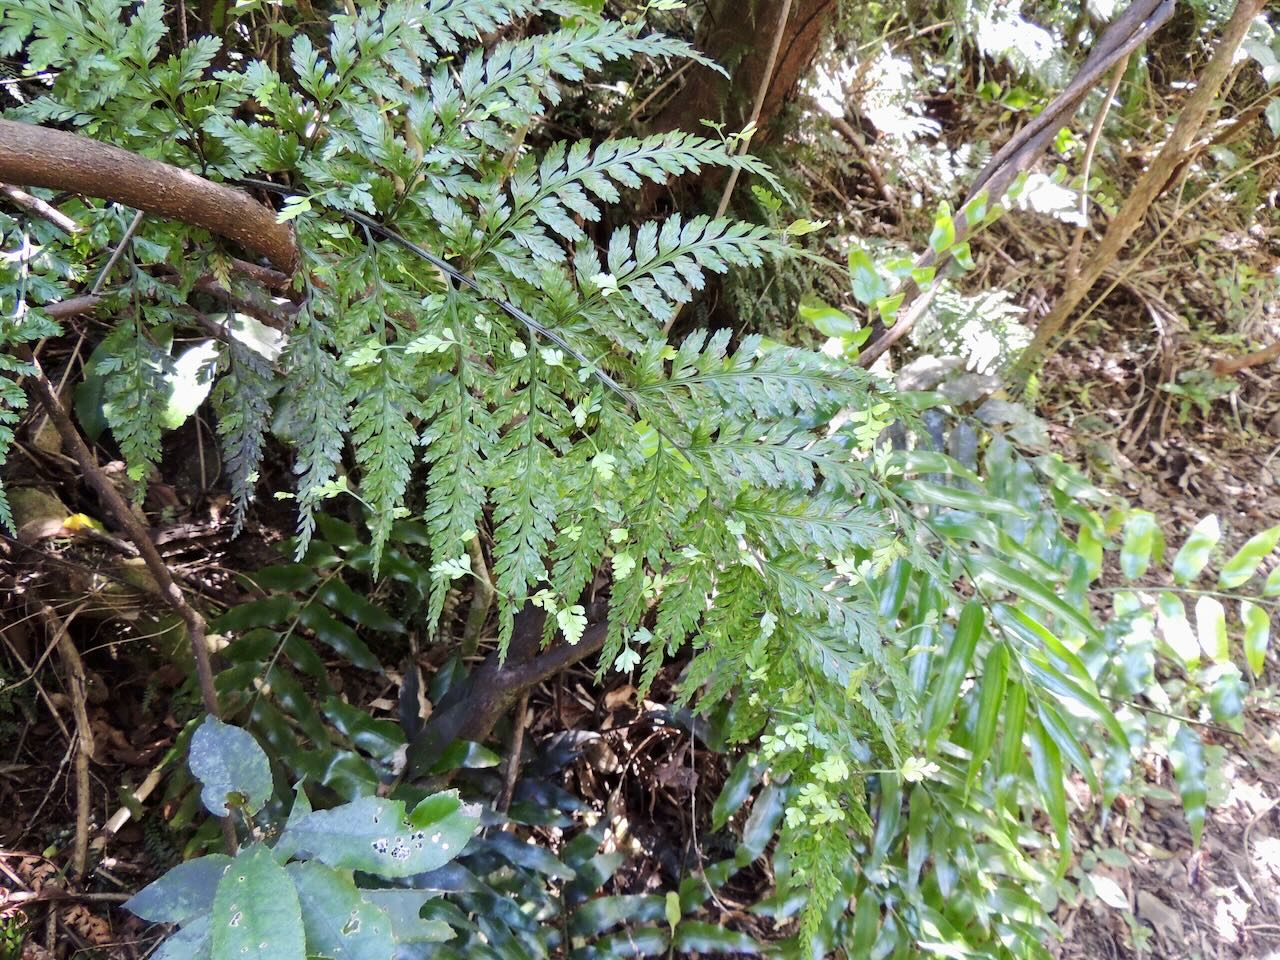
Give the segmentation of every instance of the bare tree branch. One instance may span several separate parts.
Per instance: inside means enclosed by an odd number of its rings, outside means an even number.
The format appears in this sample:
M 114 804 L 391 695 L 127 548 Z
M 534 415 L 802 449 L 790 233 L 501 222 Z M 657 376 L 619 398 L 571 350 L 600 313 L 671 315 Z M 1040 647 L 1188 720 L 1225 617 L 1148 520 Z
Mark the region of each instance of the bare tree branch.
M 298 265 L 298 254 L 292 228 L 277 222 L 274 211 L 238 189 L 216 183 L 185 170 L 79 135 L 15 121 L 0 120 L 0 181 L 18 185 L 47 187 L 110 200 L 145 212 L 207 229 L 267 258 L 276 269 L 292 275 Z

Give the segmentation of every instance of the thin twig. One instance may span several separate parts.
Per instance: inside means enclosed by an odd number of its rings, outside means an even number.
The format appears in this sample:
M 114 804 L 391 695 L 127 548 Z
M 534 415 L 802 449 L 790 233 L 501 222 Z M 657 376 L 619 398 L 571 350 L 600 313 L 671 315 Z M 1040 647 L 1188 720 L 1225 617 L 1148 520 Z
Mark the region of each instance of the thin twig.
M 85 227 L 46 201 L 10 184 L 0 184 L 0 191 L 17 206 L 43 219 L 69 234 L 76 234 L 84 231 Z
M 67 673 L 67 682 L 77 734 L 78 746 L 75 757 L 76 795 L 76 822 L 72 862 L 75 877 L 83 877 L 87 871 L 91 796 L 89 764 L 94 755 L 94 738 L 87 710 L 87 680 L 82 660 L 68 631 L 71 620 L 62 621 L 52 607 L 46 604 L 39 609 L 41 617 L 54 635 L 59 654 Z
M 106 279 L 121 257 L 131 241 L 144 216 L 143 210 L 138 210 L 121 239 L 113 251 L 106 264 L 99 273 L 90 291 L 89 296 L 98 296 L 101 291 Z
M 1080 208 L 1080 223 L 1076 229 L 1064 268 L 1064 276 L 1069 281 L 1077 275 L 1084 236 L 1088 226 L 1089 184 L 1093 159 L 1110 109 L 1131 58 L 1131 55 L 1117 64 L 1108 89 L 1093 125 L 1085 150 L 1082 166 L 1082 182 Z
M 206 713 L 218 719 L 220 714 L 204 618 L 187 600 L 144 526 L 95 460 L 68 414 L 53 385 L 29 349 L 21 348 L 16 352 L 34 369 L 29 379 L 41 404 L 52 421 L 65 446 L 76 460 L 85 478 L 114 517 L 117 523 L 138 548 L 144 563 L 166 601 L 184 622 L 194 657 L 197 681 Z M 228 848 L 234 851 L 237 842 L 231 820 L 223 817 L 222 824 Z
M 484 627 L 495 596 L 495 589 L 489 574 L 486 561 L 477 535 L 467 542 L 467 548 L 475 581 L 475 586 L 466 622 L 460 651 L 463 657 L 471 657 L 476 653 L 481 633 Z
M 747 126 L 747 130 L 753 130 L 760 117 L 772 80 L 786 25 L 790 15 L 793 0 L 784 0 L 780 10 L 769 53 Z M 731 171 L 720 200 L 715 219 L 721 219 L 725 214 L 732 194 L 739 176 L 739 167 L 734 167 Z M 737 154 L 745 153 L 751 137 L 746 137 L 740 142 Z
M 527 689 L 521 696 L 516 708 L 508 753 L 508 760 L 505 772 L 503 787 L 497 803 L 497 809 L 504 814 L 508 812 L 512 800 L 520 766 L 520 756 L 522 751 L 529 697 L 529 692 Z

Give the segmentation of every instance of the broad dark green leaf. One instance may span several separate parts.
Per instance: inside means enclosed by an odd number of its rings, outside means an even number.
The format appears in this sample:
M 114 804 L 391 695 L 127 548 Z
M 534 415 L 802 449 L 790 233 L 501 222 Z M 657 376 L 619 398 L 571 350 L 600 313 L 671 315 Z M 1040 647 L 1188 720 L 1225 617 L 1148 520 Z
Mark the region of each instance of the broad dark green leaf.
M 663 921 L 665 917 L 665 898 L 657 895 L 614 895 L 594 898 L 576 909 L 570 918 L 570 931 L 577 936 L 593 936 L 603 933 L 613 927 L 621 925 L 630 927 L 648 923 Z
M 380 631 L 399 634 L 405 632 L 405 626 L 380 607 L 356 593 L 336 578 L 332 578 L 317 591 L 316 598 L 320 602 L 361 626 Z
M 726 781 L 712 809 L 712 830 L 721 830 L 731 817 L 737 813 L 749 796 L 763 773 L 762 765 L 749 763 L 749 757 L 744 756 L 738 760 Z
M 210 622 L 210 630 L 221 633 L 236 633 L 259 627 L 271 627 L 289 620 L 297 614 L 298 604 L 290 595 L 282 594 L 240 604 Z
M 280 841 L 291 849 L 308 852 L 317 859 L 335 868 L 360 870 L 388 878 L 405 877 L 435 869 L 455 858 L 470 839 L 479 823 L 479 809 L 461 805 L 452 795 L 436 795 L 425 800 L 406 818 L 403 802 L 374 797 L 363 797 L 336 808 L 311 812 L 289 827 Z
M 381 664 L 364 641 L 360 639 L 354 630 L 334 617 L 318 604 L 313 603 L 302 610 L 298 618 L 298 623 L 314 633 L 317 639 L 331 648 L 342 657 L 354 665 L 363 669 L 381 671 Z
M 298 893 L 309 955 L 317 955 L 334 960 L 388 960 L 394 955 L 396 940 L 392 931 L 392 923 L 387 914 L 362 896 L 350 876 L 315 862 L 289 864 L 286 870 Z
M 211 914 L 212 960 L 306 960 L 305 937 L 298 894 L 290 877 L 265 845 L 255 844 L 243 849 L 219 882 Z
M 755 940 L 745 933 L 698 921 L 682 921 L 675 931 L 674 944 L 676 949 L 689 954 L 714 956 L 720 954 L 731 953 L 737 956 L 753 956 L 761 953 L 761 947 Z

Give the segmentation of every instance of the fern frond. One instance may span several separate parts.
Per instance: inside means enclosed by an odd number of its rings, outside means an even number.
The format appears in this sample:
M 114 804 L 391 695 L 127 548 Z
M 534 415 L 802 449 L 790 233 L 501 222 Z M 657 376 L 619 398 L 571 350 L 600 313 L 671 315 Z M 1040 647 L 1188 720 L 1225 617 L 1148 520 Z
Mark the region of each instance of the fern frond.
M 769 554 L 789 551 L 816 552 L 833 559 L 860 547 L 871 547 L 881 538 L 886 522 L 884 515 L 861 506 L 846 496 L 822 494 L 814 495 L 748 490 L 739 495 L 728 509 L 729 515 L 743 522 L 750 537 L 763 545 Z
M 326 349 L 325 328 L 315 317 L 308 317 L 305 326 L 292 337 L 284 357 L 283 368 L 289 372 L 286 393 L 287 424 L 286 432 L 296 445 L 294 468 L 299 512 L 297 556 L 305 554 L 315 527 L 314 512 L 318 500 L 315 492 L 329 485 L 336 477 L 342 454 L 347 423 L 347 408 L 344 401 L 345 381 L 342 370 Z
M 22 410 L 27 406 L 27 395 L 8 375 L 0 376 L 0 464 L 4 463 L 14 439 L 13 427 L 19 422 Z M 3 480 L 0 476 L 0 525 L 16 536 L 17 532 L 10 506 L 3 484 Z M 25 365 L 4 354 L 0 354 L 0 372 L 7 374 L 28 372 Z
M 139 494 L 147 477 L 161 457 L 161 412 L 159 400 L 165 396 L 164 371 L 173 361 L 147 339 L 139 321 L 122 328 L 108 340 L 109 346 L 96 366 L 96 372 L 104 376 L 104 411 L 108 424 L 125 460 L 129 477 L 139 484 Z
M 414 394 L 405 383 L 399 354 L 387 350 L 375 362 L 360 366 L 351 372 L 348 387 L 348 399 L 351 405 L 350 427 L 356 462 L 361 468 L 360 493 L 370 511 L 369 522 L 375 557 L 379 557 L 390 535 L 394 522 L 403 510 L 401 504 L 410 479 L 417 429 L 405 413 L 414 407 Z
M 270 365 L 258 354 L 233 341 L 229 347 L 228 368 L 216 385 L 212 397 L 218 420 L 218 433 L 222 443 L 223 455 L 233 502 L 233 530 L 236 535 L 242 529 L 248 506 L 251 501 L 271 413 L 270 400 L 276 387 Z
M 694 333 L 683 342 L 667 376 L 661 371 L 661 351 L 652 351 L 642 360 L 643 382 L 635 391 L 642 400 L 661 400 L 678 408 L 681 396 L 691 394 L 709 407 L 737 410 L 762 419 L 784 418 L 866 402 L 874 384 L 869 375 L 859 369 L 836 365 L 817 353 L 773 345 L 766 349 L 758 336 L 745 337 L 736 353 L 729 357 L 726 351 L 731 331 L 721 330 L 708 340 L 705 332 Z

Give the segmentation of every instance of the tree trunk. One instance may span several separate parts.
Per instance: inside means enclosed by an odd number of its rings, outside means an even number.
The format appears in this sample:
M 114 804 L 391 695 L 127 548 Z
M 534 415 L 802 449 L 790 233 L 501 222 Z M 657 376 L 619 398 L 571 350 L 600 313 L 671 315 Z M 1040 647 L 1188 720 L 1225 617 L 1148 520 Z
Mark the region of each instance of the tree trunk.
M 724 123 L 728 133 L 744 127 L 755 95 L 762 84 L 772 38 L 784 0 L 711 0 L 701 25 L 696 47 L 731 73 L 729 78 L 700 65 L 693 65 L 681 90 L 650 124 L 656 133 L 677 129 L 698 132 L 703 119 Z M 794 0 L 774 71 L 763 104 L 756 137 L 767 140 L 777 135 L 772 122 L 799 82 L 808 73 L 838 4 L 836 0 Z

